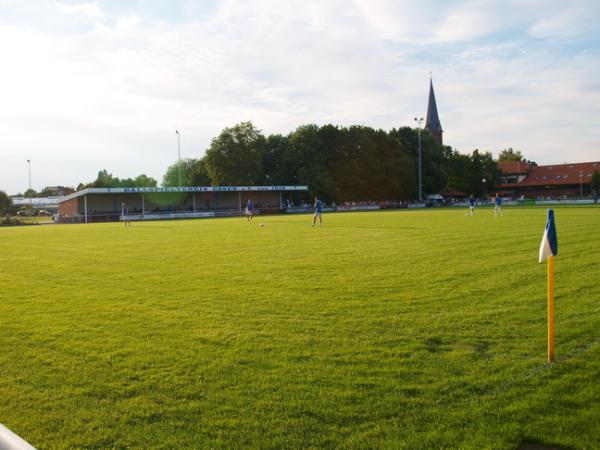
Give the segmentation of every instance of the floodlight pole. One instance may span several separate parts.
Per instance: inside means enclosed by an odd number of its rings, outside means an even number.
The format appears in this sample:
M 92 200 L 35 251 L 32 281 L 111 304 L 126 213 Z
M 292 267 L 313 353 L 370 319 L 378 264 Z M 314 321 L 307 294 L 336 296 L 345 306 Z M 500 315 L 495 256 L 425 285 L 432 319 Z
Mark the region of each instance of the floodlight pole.
M 422 201 L 422 161 L 421 163 L 422 156 L 421 133 L 421 126 L 424 119 L 422 118 L 414 118 L 414 119 L 418 126 L 418 199 L 420 204 Z
M 179 187 L 183 186 L 182 185 L 181 178 L 181 168 L 180 149 L 180 134 L 178 130 L 175 130 L 176 134 L 177 134 L 178 146 L 178 173 Z
M 582 183 L 583 171 L 580 171 L 579 177 L 580 179 L 580 198 L 583 198 L 583 188 Z
M 28 167 L 29 185 L 29 189 L 30 205 L 32 208 L 32 190 L 31 171 L 31 163 L 30 159 L 27 159 Z

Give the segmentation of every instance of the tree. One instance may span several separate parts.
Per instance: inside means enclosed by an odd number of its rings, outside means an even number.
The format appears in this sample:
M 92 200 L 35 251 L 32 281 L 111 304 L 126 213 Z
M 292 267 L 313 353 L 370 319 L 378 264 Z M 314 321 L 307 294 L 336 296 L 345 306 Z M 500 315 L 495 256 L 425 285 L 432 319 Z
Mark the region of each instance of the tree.
M 155 187 L 158 185 L 157 180 L 144 174 L 141 174 L 136 177 L 133 180 L 132 186 L 122 186 L 125 187 Z
M 99 171 L 95 181 L 88 183 L 80 183 L 77 187 L 77 191 L 87 188 L 107 188 L 130 187 L 153 187 L 157 186 L 157 182 L 155 179 L 144 174 L 139 175 L 134 178 L 119 179 L 111 174 L 105 169 Z M 65 188 L 65 195 L 67 195 L 70 188 Z
M 262 165 L 266 183 L 272 185 L 284 185 L 297 183 L 297 175 L 298 167 L 290 160 L 289 137 L 277 134 L 266 137 L 266 147 L 263 156 Z
M 115 177 L 111 174 L 105 169 L 103 169 L 98 172 L 97 179 L 89 183 L 80 183 L 77 188 L 78 191 L 87 188 L 100 188 L 117 187 L 121 187 L 121 180 Z
M 27 189 L 23 195 L 23 196 L 28 198 L 31 197 L 36 197 L 37 193 L 34 189 Z
M 591 190 L 597 194 L 600 194 L 600 172 L 597 170 L 595 170 L 590 181 L 590 186 Z
M 72 187 L 58 186 L 48 186 L 38 193 L 37 197 L 47 197 L 64 195 L 68 195 L 76 191 Z
M 462 154 L 450 147 L 444 147 L 444 158 L 446 166 L 447 180 L 447 186 L 458 190 L 467 193 L 471 192 L 470 176 L 472 161 L 470 155 Z
M 263 158 L 266 150 L 267 141 L 263 134 L 250 122 L 243 122 L 230 128 L 225 128 L 218 137 L 213 139 L 204 159 L 207 172 L 214 185 L 256 185 L 264 182 Z
M 510 161 L 525 162 L 525 159 L 522 154 L 521 151 L 515 151 L 511 148 L 510 147 L 507 149 L 505 149 L 500 152 L 498 159 L 499 162 L 508 162 Z
M 327 131 L 323 132 L 317 125 L 311 124 L 299 127 L 288 136 L 288 141 L 287 164 L 291 164 L 295 169 L 296 174 L 295 181 L 299 184 L 304 184 L 308 186 L 310 196 L 317 195 L 327 202 L 332 199 L 332 185 L 330 171 L 328 167 L 328 162 L 330 158 L 330 154 L 331 146 L 326 146 L 323 139 Z M 328 127 L 327 130 L 331 131 Z
M 181 185 L 179 181 L 179 162 L 174 163 L 168 167 L 167 171 L 163 177 L 162 185 L 165 187 L 169 187 L 190 186 L 194 185 L 193 178 L 194 169 L 198 163 L 198 160 L 191 158 L 186 158 L 181 160 Z
M 486 152 L 481 155 L 482 169 L 482 180 L 487 180 L 483 182 L 484 188 L 483 194 L 489 196 L 495 194 L 498 184 L 498 180 L 501 175 L 501 171 L 498 167 L 497 163 L 490 152 Z
M 422 130 L 421 135 L 423 181 L 423 195 L 432 194 L 437 194 L 447 184 L 447 175 L 445 169 L 445 163 L 443 159 L 443 149 L 435 137 L 427 130 Z
M 190 186 L 210 186 L 212 181 L 207 169 L 204 159 L 196 160 L 196 161 L 192 168 L 190 176 Z
M 0 215 L 2 215 L 11 208 L 12 204 L 12 201 L 4 191 L 0 191 Z

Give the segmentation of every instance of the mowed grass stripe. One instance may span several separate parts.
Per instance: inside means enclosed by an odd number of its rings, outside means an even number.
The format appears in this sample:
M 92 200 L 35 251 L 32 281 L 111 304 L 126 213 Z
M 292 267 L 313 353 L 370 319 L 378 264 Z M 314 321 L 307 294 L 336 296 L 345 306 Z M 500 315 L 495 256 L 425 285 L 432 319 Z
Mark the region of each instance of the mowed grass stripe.
M 597 282 L 599 210 L 591 208 L 556 208 L 560 255 L 557 261 L 557 365 L 545 365 L 545 265 L 537 263 L 537 253 L 545 221 L 544 208 L 505 208 L 505 217 L 494 218 L 492 210 L 479 208 L 475 217 L 465 217 L 463 210 L 325 214 L 323 227 L 310 228 L 311 216 L 258 216 L 252 225 L 241 219 L 135 223 L 131 228 L 106 224 L 0 229 L 1 284 L 10 287 L 0 292 L 0 420 L 40 448 L 303 448 L 310 447 L 363 448 L 514 448 L 525 439 L 578 448 L 593 448 L 599 440 L 598 404 L 600 289 Z

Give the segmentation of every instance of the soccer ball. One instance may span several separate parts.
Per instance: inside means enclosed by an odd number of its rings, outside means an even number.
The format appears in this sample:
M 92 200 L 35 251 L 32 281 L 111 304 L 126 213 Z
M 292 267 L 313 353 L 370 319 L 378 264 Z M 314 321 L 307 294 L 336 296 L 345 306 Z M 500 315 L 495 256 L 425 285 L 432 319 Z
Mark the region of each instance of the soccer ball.
M 261 223 L 260 222 L 259 227 L 264 227 L 264 225 L 265 224 Z

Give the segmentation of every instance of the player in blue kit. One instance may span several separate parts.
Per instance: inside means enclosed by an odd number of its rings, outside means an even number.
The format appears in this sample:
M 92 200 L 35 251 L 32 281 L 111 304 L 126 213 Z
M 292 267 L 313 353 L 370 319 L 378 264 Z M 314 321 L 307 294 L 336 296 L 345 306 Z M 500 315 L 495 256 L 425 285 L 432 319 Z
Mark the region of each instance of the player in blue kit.
M 253 213 L 254 205 L 252 201 L 253 200 L 248 199 L 246 205 L 245 210 L 245 214 L 248 222 L 251 222 L 253 219 Z
M 469 215 L 473 216 L 474 215 L 475 205 L 475 200 L 472 195 L 469 198 L 468 202 L 469 204 L 469 212 L 464 214 L 466 215 L 465 216 Z
M 494 215 L 495 217 L 499 214 L 500 216 L 504 216 L 503 215 L 501 207 L 502 203 L 502 198 L 496 192 L 495 201 Z
M 125 201 L 123 201 L 121 205 L 122 210 L 121 213 L 122 219 L 124 222 L 124 226 L 131 226 L 128 215 L 128 209 L 127 205 Z
M 318 199 L 315 195 L 315 199 L 314 208 L 315 212 L 314 213 L 312 226 L 314 227 L 316 223 L 317 217 L 319 220 L 319 226 L 323 225 L 322 224 L 322 203 L 320 199 Z

